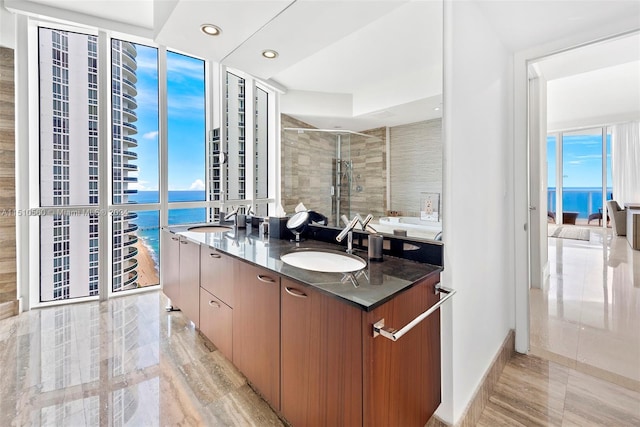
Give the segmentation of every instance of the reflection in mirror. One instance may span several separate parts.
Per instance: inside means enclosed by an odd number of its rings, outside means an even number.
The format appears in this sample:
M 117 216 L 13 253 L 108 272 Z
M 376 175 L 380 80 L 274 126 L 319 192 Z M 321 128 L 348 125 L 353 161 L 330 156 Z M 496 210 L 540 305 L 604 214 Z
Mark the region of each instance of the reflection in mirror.
M 293 212 L 297 203 L 302 202 L 307 208 L 321 213 L 327 217 L 331 226 L 341 227 L 340 219 L 342 215 L 352 218 L 355 213 L 371 213 L 376 217 L 384 216 L 384 164 L 383 159 L 384 139 L 384 129 L 371 130 L 369 134 L 321 129 L 311 129 L 292 126 L 305 124 L 288 116 L 282 115 L 283 133 L 281 148 L 282 162 L 282 205 L 286 212 Z
M 230 72 L 226 72 L 226 104 L 227 140 L 227 150 L 228 156 L 225 168 L 227 175 L 227 189 L 226 200 L 241 200 L 245 198 L 245 143 L 245 79 L 242 78 Z
M 442 164 L 441 119 L 417 122 L 388 128 L 384 127 L 357 132 L 310 128 L 308 124 L 283 114 L 281 154 L 282 158 L 282 204 L 286 212 L 293 212 L 298 203 L 303 203 L 305 207 L 325 214 L 329 219 L 329 225 L 342 228 L 340 218 L 344 215 L 351 219 L 355 214 L 365 215 L 371 213 L 376 219 L 373 223 L 377 232 L 432 239 L 442 230 L 441 221 Z
M 286 212 L 292 214 L 298 202 L 329 217 L 331 226 L 341 226 L 340 217 L 372 213 L 379 231 L 393 233 L 395 229 L 412 237 L 433 238 L 442 228 L 442 156 L 441 133 L 442 73 L 442 1 L 375 1 L 363 0 L 356 2 L 294 2 L 225 59 L 225 64 L 251 73 L 283 90 L 280 100 L 281 126 L 281 199 Z M 250 60 L 258 49 L 276 49 L 279 53 L 278 59 L 258 62 Z M 281 37 L 284 29 L 295 37 Z M 318 130 L 298 132 L 297 128 Z M 326 25 L 327 19 L 332 22 L 330 31 Z
M 354 27 L 346 37 L 314 53 L 273 78 L 288 88 L 281 101 L 281 133 L 282 203 L 286 212 L 291 212 L 299 202 L 328 216 L 330 226 L 343 227 L 339 217 L 374 214 L 373 227 L 380 232 L 432 239 L 442 230 L 442 144 L 441 140 L 442 64 L 442 41 L 441 4 L 437 2 L 400 2 L 361 27 Z M 315 132 L 297 128 L 317 128 Z

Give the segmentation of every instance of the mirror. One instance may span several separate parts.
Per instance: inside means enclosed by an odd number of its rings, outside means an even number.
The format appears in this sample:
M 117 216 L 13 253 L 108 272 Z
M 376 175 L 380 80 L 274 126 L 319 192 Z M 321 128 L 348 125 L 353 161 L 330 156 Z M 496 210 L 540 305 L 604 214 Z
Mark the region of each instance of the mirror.
M 224 63 L 245 70 L 283 90 L 280 100 L 281 120 L 281 194 L 283 207 L 288 214 L 301 202 L 309 209 L 327 215 L 331 226 L 343 228 L 341 217 L 372 213 L 375 218 L 371 225 L 380 232 L 405 234 L 411 237 L 433 238 L 441 231 L 442 181 L 441 107 L 442 97 L 442 2 L 426 1 L 392 1 L 318 2 L 301 0 L 291 4 L 226 59 Z M 279 57 L 255 65 L 244 60 L 249 52 L 276 49 Z

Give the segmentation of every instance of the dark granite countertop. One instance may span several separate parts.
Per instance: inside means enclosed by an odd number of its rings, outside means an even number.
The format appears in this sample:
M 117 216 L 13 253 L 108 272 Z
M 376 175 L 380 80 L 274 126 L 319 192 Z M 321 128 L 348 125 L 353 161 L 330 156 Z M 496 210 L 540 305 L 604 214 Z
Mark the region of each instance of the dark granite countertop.
M 258 235 L 254 227 L 252 233 L 242 229 L 231 229 L 226 232 L 208 233 L 188 231 L 194 224 L 186 226 L 174 226 L 166 227 L 169 231 L 183 236 L 189 240 L 213 248 L 238 259 L 262 267 L 307 286 L 311 286 L 324 293 L 338 298 L 366 311 L 370 311 L 392 298 L 400 292 L 409 288 L 421 280 L 433 274 L 439 274 L 443 269 L 439 266 L 384 255 L 383 262 L 368 262 L 366 252 L 355 250 L 354 254 L 359 256 L 368 264 L 364 269 L 353 273 L 332 273 L 311 271 L 291 266 L 281 261 L 280 256 L 297 248 L 312 248 L 345 251 L 343 246 L 315 240 L 305 240 L 297 246 L 292 242 Z

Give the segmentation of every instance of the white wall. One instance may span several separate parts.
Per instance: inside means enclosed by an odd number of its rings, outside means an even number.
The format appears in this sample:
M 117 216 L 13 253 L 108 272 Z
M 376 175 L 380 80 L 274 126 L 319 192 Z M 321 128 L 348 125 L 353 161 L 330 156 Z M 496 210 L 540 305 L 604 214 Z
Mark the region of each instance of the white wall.
M 0 46 L 15 49 L 15 30 L 16 26 L 15 21 L 15 15 L 9 12 L 0 4 Z
M 457 290 L 450 307 L 443 310 L 443 403 L 436 414 L 449 423 L 458 421 L 509 332 L 514 326 L 513 246 L 512 151 L 510 122 L 512 74 L 511 57 L 474 1 L 445 2 L 444 163 L 444 215 L 445 269 L 442 283 Z

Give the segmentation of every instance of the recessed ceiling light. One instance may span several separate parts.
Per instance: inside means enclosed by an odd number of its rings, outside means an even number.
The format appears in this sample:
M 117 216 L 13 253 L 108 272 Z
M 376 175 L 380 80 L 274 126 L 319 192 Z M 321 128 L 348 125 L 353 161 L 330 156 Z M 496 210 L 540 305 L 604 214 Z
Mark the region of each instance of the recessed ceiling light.
M 440 107 L 435 107 L 434 109 L 435 111 L 439 111 L 440 109 Z
M 274 59 L 278 56 L 278 52 L 277 52 L 274 50 L 265 50 L 262 52 L 262 56 L 268 59 Z
M 208 35 L 212 36 L 216 36 L 221 34 L 222 30 L 218 27 L 214 25 L 210 24 L 204 24 L 200 27 L 202 32 Z

